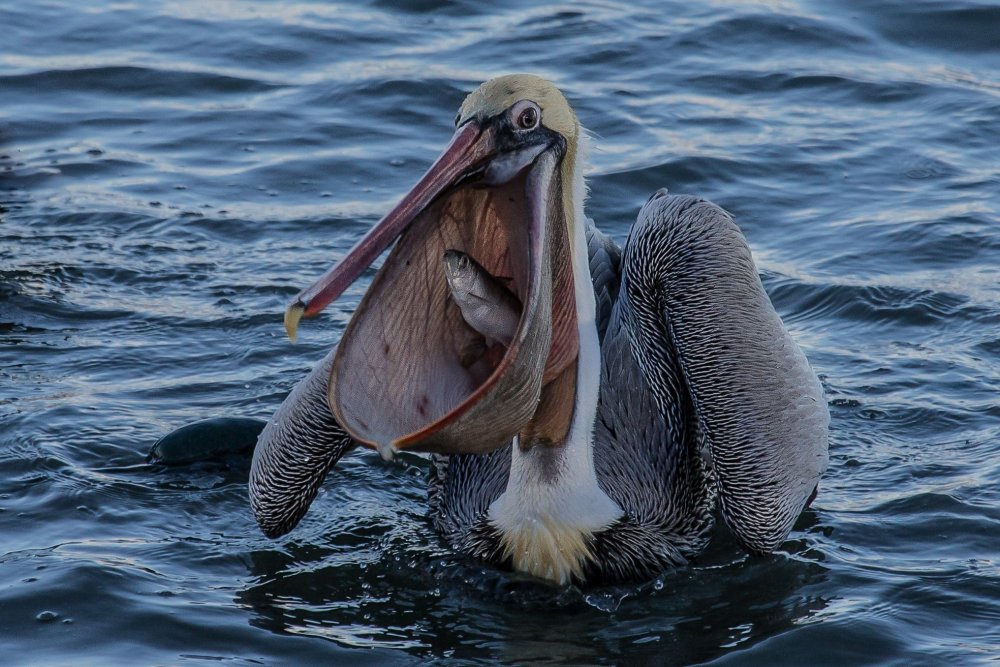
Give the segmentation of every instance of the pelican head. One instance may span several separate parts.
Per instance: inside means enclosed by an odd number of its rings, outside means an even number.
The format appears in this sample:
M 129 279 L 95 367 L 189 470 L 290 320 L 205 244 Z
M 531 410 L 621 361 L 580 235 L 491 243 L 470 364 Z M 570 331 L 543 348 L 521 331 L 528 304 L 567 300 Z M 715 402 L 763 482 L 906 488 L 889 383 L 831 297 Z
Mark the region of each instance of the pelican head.
M 457 129 L 448 146 L 409 193 L 334 267 L 296 297 L 286 312 L 286 327 L 293 340 L 300 317 L 315 315 L 335 299 L 394 241 L 398 240 L 346 327 L 332 363 L 328 399 L 335 418 L 354 439 L 387 455 L 399 450 L 484 453 L 502 446 L 519 434 L 521 443 L 557 443 L 566 433 L 573 410 L 581 321 L 592 293 L 575 288 L 587 266 L 581 219 L 583 187 L 577 164 L 580 125 L 562 93 L 551 83 L 531 75 L 510 75 L 487 81 L 465 99 L 456 118 Z M 524 306 L 512 344 L 498 353 L 471 359 L 463 352 L 475 336 L 450 296 L 441 257 L 449 250 L 459 250 L 475 258 L 490 274 L 511 278 L 509 285 Z

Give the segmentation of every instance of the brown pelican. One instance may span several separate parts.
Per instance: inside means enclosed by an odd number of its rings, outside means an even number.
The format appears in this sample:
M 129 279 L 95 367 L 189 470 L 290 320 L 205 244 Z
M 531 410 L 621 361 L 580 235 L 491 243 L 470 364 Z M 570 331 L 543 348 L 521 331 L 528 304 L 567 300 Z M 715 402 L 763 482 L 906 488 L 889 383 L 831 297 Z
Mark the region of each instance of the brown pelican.
M 293 340 L 300 317 L 318 314 L 398 238 L 334 350 L 292 390 L 262 434 L 255 452 L 249 487 L 252 508 L 263 533 L 274 538 L 292 529 L 305 513 L 332 465 L 359 443 L 387 456 L 402 450 L 434 453 L 428 501 L 433 524 L 450 546 L 469 556 L 560 584 L 640 581 L 686 562 L 705 547 L 717 510 L 740 544 L 751 553 L 769 553 L 783 542 L 812 496 L 827 464 L 828 411 L 820 384 L 776 313 L 763 288 L 746 241 L 729 214 L 705 200 L 658 191 L 646 203 L 621 250 L 584 215 L 586 136 L 560 90 L 535 76 L 513 75 L 487 81 L 466 98 L 457 116 L 454 138 L 414 188 L 334 267 L 297 297 L 286 313 L 286 326 Z M 449 289 L 441 261 L 447 250 L 468 254 L 493 276 L 504 276 L 523 308 L 509 344 L 472 358 L 461 352 L 483 335 L 466 322 Z

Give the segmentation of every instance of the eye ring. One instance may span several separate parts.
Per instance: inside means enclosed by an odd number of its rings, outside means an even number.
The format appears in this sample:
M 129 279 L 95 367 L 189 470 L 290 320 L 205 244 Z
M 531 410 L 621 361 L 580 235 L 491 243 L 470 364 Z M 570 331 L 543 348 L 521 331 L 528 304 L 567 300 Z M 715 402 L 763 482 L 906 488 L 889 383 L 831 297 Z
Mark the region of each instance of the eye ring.
M 518 115 L 518 125 L 523 129 L 533 129 L 537 124 L 537 113 L 533 107 L 527 107 Z
M 511 108 L 511 116 L 514 127 L 518 130 L 522 131 L 533 130 L 539 126 L 541 115 L 541 110 L 536 104 L 528 100 L 523 100 Z

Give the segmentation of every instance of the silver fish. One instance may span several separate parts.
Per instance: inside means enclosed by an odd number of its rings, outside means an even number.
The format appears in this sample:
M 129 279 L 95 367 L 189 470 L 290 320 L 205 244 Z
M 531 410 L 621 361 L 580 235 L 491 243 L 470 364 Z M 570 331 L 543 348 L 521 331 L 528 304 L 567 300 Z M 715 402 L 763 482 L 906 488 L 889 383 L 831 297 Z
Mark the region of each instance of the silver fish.
M 489 341 L 497 341 L 509 347 L 517 329 L 522 309 L 521 303 L 511 290 L 506 287 L 500 279 L 490 274 L 477 262 L 464 252 L 452 249 L 445 251 L 443 258 L 445 274 L 453 299 L 460 309 L 466 323 Z

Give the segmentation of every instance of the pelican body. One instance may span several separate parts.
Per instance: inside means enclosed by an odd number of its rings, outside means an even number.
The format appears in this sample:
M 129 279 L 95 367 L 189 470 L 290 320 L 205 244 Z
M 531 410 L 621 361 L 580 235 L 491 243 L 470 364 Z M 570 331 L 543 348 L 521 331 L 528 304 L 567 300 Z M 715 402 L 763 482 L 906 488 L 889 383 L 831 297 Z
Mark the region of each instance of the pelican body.
M 584 215 L 586 137 L 563 95 L 551 83 L 530 75 L 512 75 L 489 80 L 468 96 L 460 109 L 453 140 L 414 188 L 341 261 L 291 303 L 284 319 L 293 340 L 300 318 L 321 312 L 397 238 L 337 346 L 295 387 L 260 436 L 251 471 L 250 502 L 263 533 L 274 538 L 291 530 L 305 513 L 328 472 L 348 450 L 365 445 L 389 457 L 402 450 L 432 453 L 428 509 L 435 528 L 454 549 L 477 559 L 556 583 L 600 584 L 642 581 L 687 562 L 705 548 L 717 514 L 747 551 L 766 554 L 784 542 L 826 469 L 829 416 L 820 383 L 767 298 L 745 239 L 729 214 L 705 200 L 658 191 L 645 203 L 622 249 Z M 471 360 L 465 353 L 471 337 L 484 335 L 462 315 L 440 261 L 447 250 L 474 256 L 489 276 L 510 276 L 511 299 L 520 304 L 519 319 L 498 353 Z

